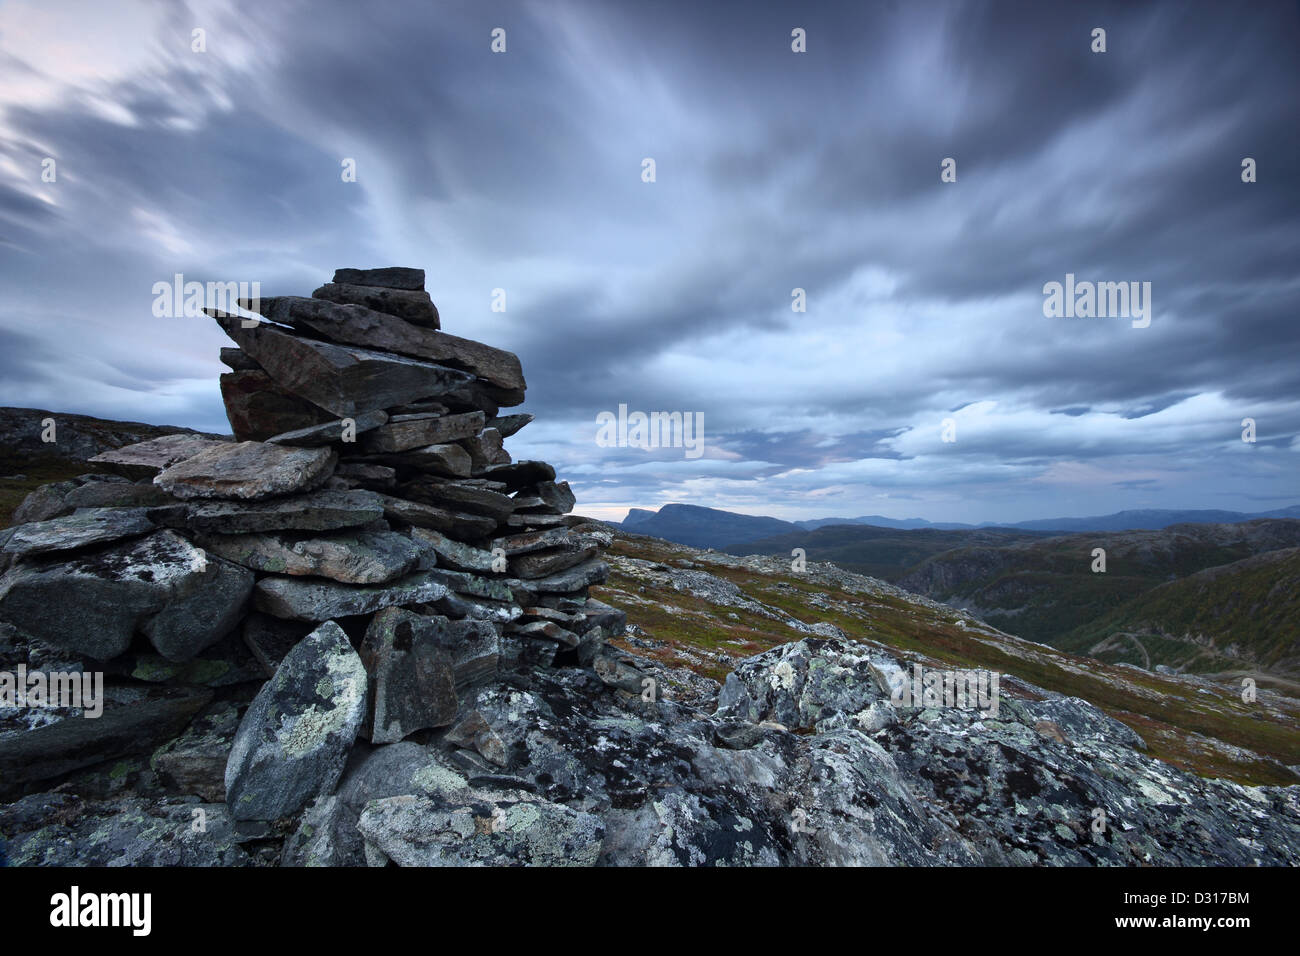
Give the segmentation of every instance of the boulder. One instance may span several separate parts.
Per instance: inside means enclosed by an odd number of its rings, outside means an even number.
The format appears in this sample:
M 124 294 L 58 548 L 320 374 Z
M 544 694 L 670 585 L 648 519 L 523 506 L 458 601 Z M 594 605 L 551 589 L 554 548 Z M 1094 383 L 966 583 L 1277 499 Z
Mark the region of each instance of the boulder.
M 0 619 L 9 621 L 26 633 L 62 648 L 103 661 L 124 653 L 137 630 L 145 633 L 161 655 L 174 662 L 190 659 L 236 627 L 254 582 L 250 571 L 208 554 L 168 529 L 140 539 L 80 553 L 66 560 L 23 563 L 0 578 Z
M 225 772 L 226 803 L 234 820 L 275 820 L 297 812 L 321 795 L 330 795 L 338 781 L 366 714 L 367 676 L 360 659 L 342 629 L 333 622 L 325 622 L 295 646 L 249 706 L 235 735 Z

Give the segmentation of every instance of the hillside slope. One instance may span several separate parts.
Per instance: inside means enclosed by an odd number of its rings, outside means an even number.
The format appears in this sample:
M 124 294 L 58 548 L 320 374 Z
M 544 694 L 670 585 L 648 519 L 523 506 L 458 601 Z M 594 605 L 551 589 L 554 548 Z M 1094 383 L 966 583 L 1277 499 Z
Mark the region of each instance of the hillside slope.
M 963 612 L 882 582 L 845 571 L 829 563 L 809 562 L 804 572 L 793 572 L 787 560 L 762 556 L 741 557 L 708 552 L 614 529 L 615 539 L 607 556 L 612 575 L 592 593 L 628 614 L 627 635 L 617 644 L 669 667 L 679 696 L 700 698 L 747 658 L 813 636 L 840 638 L 928 667 L 986 668 L 1003 674 L 1001 694 L 1014 699 L 1037 700 L 1062 696 L 1086 699 L 1142 736 L 1154 756 L 1192 772 L 1250 783 L 1295 783 L 1300 780 L 1300 706 L 1292 684 L 1259 674 L 1260 699 L 1251 705 L 1241 701 L 1240 680 L 1162 675 L 1126 666 L 1109 665 L 1005 634 Z
M 1102 617 L 1078 628 L 1058 641 L 1059 646 L 1111 660 L 1143 664 L 1144 658 L 1194 672 L 1259 669 L 1300 679 L 1300 547 L 1264 553 L 1226 565 L 1203 570 L 1182 579 L 1157 586 Z

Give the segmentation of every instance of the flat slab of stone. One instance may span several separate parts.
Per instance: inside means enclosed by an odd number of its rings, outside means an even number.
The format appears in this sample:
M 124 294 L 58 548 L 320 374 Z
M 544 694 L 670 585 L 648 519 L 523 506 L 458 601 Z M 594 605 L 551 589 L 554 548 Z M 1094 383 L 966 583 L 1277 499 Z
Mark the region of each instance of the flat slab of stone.
M 503 438 L 512 436 L 534 420 L 534 416 L 526 412 L 490 418 L 486 426 L 496 428 Z
M 328 283 L 318 288 L 312 293 L 312 297 L 340 304 L 355 304 L 377 311 L 396 316 L 415 325 L 435 329 L 440 328 L 440 320 L 437 308 L 426 291 L 418 290 L 395 289 L 379 286 Z
M 492 553 L 452 539 L 434 529 L 414 527 L 410 531 L 412 540 L 434 552 L 436 559 L 436 566 L 471 572 L 491 572 L 496 569 L 497 561 Z
M 70 515 L 39 522 L 20 525 L 12 529 L 2 549 L 6 554 L 33 555 L 72 550 L 146 534 L 156 530 L 145 509 L 87 508 Z
M 203 535 L 198 542 L 207 550 L 237 564 L 257 571 L 294 576 L 317 576 L 352 584 L 380 584 L 402 576 L 414 568 L 421 554 L 420 548 L 408 537 L 391 531 L 357 531 L 324 537 L 303 537 L 289 533 L 262 533 L 227 535 Z
M 458 708 L 454 669 L 451 655 L 437 639 L 435 629 L 429 626 L 427 618 L 399 608 L 389 607 L 376 614 L 366 631 L 360 654 L 370 681 L 371 715 L 366 726 L 372 743 L 394 743 L 419 730 L 447 726 L 455 719 Z
M 226 804 L 236 820 L 274 820 L 298 812 L 318 796 L 333 792 L 366 715 L 367 678 L 364 666 L 341 627 L 326 621 L 293 648 L 250 705 L 235 736 L 225 771 Z
M 299 337 L 265 323 L 253 328 L 242 328 L 240 318 L 210 312 L 225 332 L 280 386 L 339 417 L 355 417 L 364 412 L 443 395 L 473 380 L 471 373 L 423 361 L 358 346 L 337 344 Z M 400 321 L 388 316 L 386 321 Z M 333 305 L 309 299 L 322 305 Z
M 555 574 L 543 578 L 508 582 L 512 588 L 518 587 L 524 593 L 545 594 L 562 594 L 574 592 L 607 579 L 609 570 L 608 565 L 599 558 L 592 558 L 580 564 Z
M 252 370 L 241 370 L 222 374 L 218 380 L 228 420 L 237 441 L 264 441 L 276 435 L 332 421 L 337 417 L 324 409 L 276 384 L 266 372 L 259 368 Z
M 260 366 L 239 349 L 230 347 L 222 347 L 219 351 L 219 360 L 233 371 L 260 370 Z
M 510 573 L 522 578 L 535 579 L 545 578 L 566 570 L 597 556 L 600 550 L 592 545 L 584 548 L 577 547 L 535 552 L 518 556 L 509 560 Z
M 211 448 L 226 444 L 220 441 L 183 433 L 165 436 L 103 452 L 88 460 L 93 463 L 103 465 L 108 470 L 132 479 L 150 478 L 172 465 Z
M 383 287 L 407 290 L 423 290 L 425 286 L 425 270 L 406 267 L 383 267 L 371 269 L 344 268 L 336 269 L 333 278 L 333 283 Z
M 224 444 L 202 451 L 193 457 L 172 465 L 155 477 L 154 483 L 178 498 L 258 499 L 312 489 L 328 479 L 337 461 L 337 454 L 329 448 L 306 448 L 272 445 L 261 442 L 241 442 Z
M 101 660 L 114 658 L 126 651 L 138 630 L 146 635 L 160 654 L 172 661 L 186 661 L 236 628 L 253 585 L 252 572 L 208 554 L 174 532 L 165 529 L 134 541 L 120 542 L 55 561 L 47 560 L 15 566 L 0 581 L 0 619 L 10 622 L 24 632 L 60 648 Z
M 491 543 L 493 549 L 501 548 L 509 557 L 566 545 L 571 538 L 567 528 L 558 528 L 511 535 L 495 539 Z
M 340 419 L 281 433 L 266 439 L 267 444 L 285 445 L 304 447 L 318 447 L 340 442 L 349 443 L 357 440 L 357 436 L 362 435 L 385 424 L 388 420 L 388 414 L 382 410 L 375 410 L 350 418 Z
M 427 477 L 408 482 L 400 487 L 400 494 L 407 499 L 459 511 L 487 516 L 499 522 L 504 520 L 513 512 L 514 502 L 508 495 L 487 488 L 466 483 L 433 479 Z
M 358 586 L 323 580 L 268 577 L 258 581 L 254 590 L 254 605 L 258 610 L 279 618 L 304 621 L 324 621 L 374 612 L 385 607 L 434 602 L 449 593 L 449 588 L 431 572 L 418 572 L 382 586 Z
M 498 525 L 497 521 L 489 517 L 450 510 L 433 505 L 414 502 L 388 495 L 380 495 L 384 502 L 384 516 L 413 526 L 430 528 L 458 539 L 473 539 L 485 537 L 493 533 Z
M 258 302 L 259 313 L 271 322 L 308 330 L 338 343 L 391 352 L 465 369 L 486 383 L 511 393 L 527 388 L 517 355 L 481 343 L 410 323 L 393 315 L 354 304 L 341 304 L 317 298 L 287 296 L 262 299 Z M 245 349 L 264 366 L 256 351 Z
M 199 532 L 232 534 L 279 530 L 324 531 L 361 526 L 382 518 L 385 511 L 384 500 L 379 494 L 363 490 L 319 490 L 308 494 L 286 498 L 246 502 L 230 501 L 213 501 L 190 505 L 185 521 L 188 527 Z
M 434 444 L 399 453 L 392 453 L 370 456 L 373 460 L 390 466 L 414 468 L 436 474 L 452 477 L 471 477 L 472 463 L 469 453 L 456 444 Z
M 485 417 L 481 411 L 451 415 L 418 417 L 403 416 L 403 420 L 390 422 L 372 430 L 363 436 L 360 445 L 365 453 L 387 453 L 400 452 L 431 445 L 439 445 L 475 435 L 484 427 Z

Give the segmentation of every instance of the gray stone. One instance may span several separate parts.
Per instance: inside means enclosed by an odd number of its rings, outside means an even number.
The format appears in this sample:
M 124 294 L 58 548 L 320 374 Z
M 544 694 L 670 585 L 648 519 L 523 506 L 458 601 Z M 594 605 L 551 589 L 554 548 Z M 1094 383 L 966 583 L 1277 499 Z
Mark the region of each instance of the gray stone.
M 527 532 L 498 538 L 491 542 L 493 549 L 500 548 L 511 558 L 520 555 L 552 548 L 568 546 L 570 535 L 567 529 L 551 529 L 547 530 Z
M 105 685 L 103 689 L 102 715 L 89 719 L 78 712 L 47 712 L 47 722 L 28 730 L 0 734 L 0 793 L 37 781 L 55 778 L 76 770 L 132 753 L 146 752 L 179 733 L 193 715 L 212 699 L 211 690 L 191 687 L 129 687 Z
M 219 448 L 228 443 L 181 432 L 103 452 L 91 458 L 90 463 L 103 465 L 107 469 L 131 479 L 151 478 L 172 465 L 210 449 Z
M 150 482 L 108 481 L 87 482 L 68 492 L 63 501 L 63 507 L 74 510 L 82 508 L 112 508 L 155 507 L 177 504 L 177 499 Z
M 475 434 L 483 428 L 484 417 L 481 411 L 463 414 L 409 418 L 399 422 L 392 422 L 367 433 L 360 442 L 362 451 L 371 454 L 402 452 L 426 446 L 443 444 Z
M 515 434 L 534 420 L 534 415 L 525 413 L 517 413 L 505 416 L 493 417 L 487 422 L 487 426 L 495 428 L 503 438 L 507 438 Z
M 462 571 L 477 572 L 493 572 L 496 568 L 496 560 L 492 553 L 454 540 L 430 528 L 417 528 L 411 528 L 411 538 L 418 545 L 423 545 L 432 550 L 436 556 L 436 562 L 429 567 L 440 566 Z
M 138 536 L 157 530 L 143 509 L 87 508 L 68 516 L 21 525 L 13 528 L 2 550 L 8 553 L 22 555 L 35 555 L 81 548 Z
M 208 535 L 198 539 L 204 548 L 228 560 L 257 571 L 295 576 L 313 575 L 351 584 L 379 584 L 398 578 L 413 568 L 420 555 L 420 549 L 406 536 L 393 532 L 355 531 L 326 537 L 301 537 L 279 533 L 224 535 Z
M 475 539 L 485 537 L 496 530 L 498 524 L 493 518 L 453 511 L 435 506 L 413 502 L 391 496 L 383 495 L 385 517 L 419 527 L 429 528 L 460 539 Z
M 214 316 L 229 336 L 260 364 L 278 385 L 339 417 L 355 417 L 361 413 L 426 398 L 435 398 L 473 379 L 469 373 L 422 361 L 355 346 L 345 346 L 294 336 L 264 323 L 254 328 L 242 329 L 238 318 Z
M 454 668 L 450 653 L 429 633 L 428 618 L 390 606 L 376 614 L 367 629 L 361 648 L 361 658 L 370 680 L 371 717 L 367 724 L 368 736 L 373 743 L 394 743 L 419 730 L 444 726 L 452 722 L 458 712 Z
M 403 452 L 373 456 L 376 460 L 390 465 L 416 469 L 450 477 L 470 477 L 472 464 L 469 454 L 462 448 L 454 444 L 435 444 Z
M 565 594 L 598 584 L 610 577 L 610 566 L 597 558 L 591 558 L 586 561 L 544 578 L 531 579 L 519 582 L 519 587 L 524 591 L 536 594 Z M 510 580 L 511 588 L 516 581 Z
M 518 491 L 542 481 L 552 481 L 556 477 L 554 468 L 546 462 L 527 460 L 521 460 L 507 464 L 491 465 L 485 469 L 483 476 L 488 478 L 506 483 L 511 492 Z
M 423 269 L 404 267 L 383 267 L 371 269 L 341 268 L 335 270 L 332 282 L 336 284 L 370 286 L 414 291 L 423 290 L 425 285 L 425 273 Z
M 498 522 L 505 520 L 512 512 L 513 500 L 508 496 L 499 492 L 467 483 L 441 480 L 425 476 L 406 483 L 400 487 L 401 494 L 406 499 L 459 511 L 487 516 Z
M 307 330 L 341 344 L 378 350 L 464 369 L 483 380 L 486 387 L 497 386 L 508 394 L 526 388 L 519 360 L 514 354 L 434 329 L 418 326 L 395 316 L 353 304 L 339 304 L 321 299 L 288 296 L 261 300 L 259 307 L 262 315 L 272 322 Z M 444 393 L 429 393 L 415 398 L 432 398 Z M 387 407 L 415 399 L 403 399 L 383 405 Z M 257 353 L 240 342 L 265 367 Z
M 14 567 L 0 581 L 0 618 L 49 644 L 105 661 L 125 652 L 137 630 L 144 632 L 161 655 L 175 662 L 190 659 L 231 631 L 237 624 L 253 584 L 251 572 L 216 557 L 211 557 L 172 531 L 160 531 L 143 538 L 77 554 L 64 562 L 37 562 Z
M 344 436 L 348 435 L 348 442 L 353 441 L 359 436 L 383 425 L 388 421 L 388 414 L 381 409 L 360 414 L 355 419 L 340 419 L 282 433 L 265 439 L 270 444 L 309 447 L 318 447 L 344 441 Z
M 604 828 L 598 816 L 524 795 L 503 795 L 459 803 L 411 795 L 390 797 L 367 804 L 357 825 L 366 841 L 380 851 L 384 857 L 404 866 L 593 866 L 599 854 Z
M 178 498 L 258 499 L 309 490 L 321 484 L 330 476 L 337 461 L 337 454 L 329 448 L 297 448 L 249 441 L 219 445 L 169 467 L 154 478 L 154 483 Z
M 470 454 L 472 465 L 471 474 L 476 476 L 484 474 L 488 468 L 511 463 L 511 456 L 504 450 L 500 433 L 495 428 L 484 428 L 477 436 L 461 439 L 458 443 Z
M 384 502 L 377 493 L 359 490 L 338 491 L 323 490 L 291 498 L 241 502 L 206 502 L 190 506 L 185 520 L 188 527 L 199 532 L 232 534 L 267 531 L 295 530 L 300 531 L 327 531 L 366 525 L 384 516 Z
M 278 385 L 268 373 L 259 368 L 225 373 L 220 376 L 219 385 L 228 419 L 235 439 L 239 441 L 263 441 L 280 434 L 330 422 L 339 417 Z
M 510 632 L 525 638 L 544 638 L 570 648 L 577 647 L 580 642 L 578 635 L 562 627 L 553 621 L 545 620 L 523 623 L 515 623 L 507 626 Z
M 340 304 L 355 304 L 371 310 L 396 316 L 414 325 L 435 329 L 440 328 L 440 316 L 428 293 L 422 290 L 401 290 L 375 286 L 354 285 L 338 283 L 328 283 L 318 288 L 312 293 L 312 297 Z
M 219 351 L 219 357 L 221 362 L 234 371 L 261 371 L 260 366 L 244 353 L 241 349 L 229 347 L 222 347 Z
M 284 658 L 311 630 L 311 622 L 304 622 L 285 620 L 255 611 L 246 616 L 241 627 L 241 635 L 245 644 L 261 667 L 266 677 L 273 677 Z
M 567 481 L 558 482 L 550 481 L 540 482 L 532 488 L 533 493 L 558 513 L 566 514 L 572 511 L 576 503 L 576 499 Z
M 247 710 L 236 733 L 225 772 L 226 803 L 234 820 L 275 820 L 299 811 L 319 796 L 333 792 L 366 714 L 367 678 L 362 662 L 339 625 L 326 621 L 290 651 L 271 680 L 267 682 Z
M 510 573 L 522 578 L 538 579 L 557 574 L 596 557 L 599 552 L 594 546 L 580 549 L 563 549 L 530 553 L 510 559 L 509 566 Z
M 257 609 L 278 618 L 305 621 L 325 621 L 335 618 L 370 613 L 385 607 L 436 601 L 450 590 L 441 581 L 431 576 L 435 572 L 419 572 L 381 586 L 357 586 L 318 580 L 269 577 L 258 580 L 254 593 L 254 604 Z
M 192 794 L 212 804 L 225 801 L 224 774 L 234 737 L 239 725 L 239 711 L 233 704 L 223 703 L 195 719 L 182 735 L 170 741 L 155 751 L 150 760 L 150 767 L 168 788 L 183 794 Z

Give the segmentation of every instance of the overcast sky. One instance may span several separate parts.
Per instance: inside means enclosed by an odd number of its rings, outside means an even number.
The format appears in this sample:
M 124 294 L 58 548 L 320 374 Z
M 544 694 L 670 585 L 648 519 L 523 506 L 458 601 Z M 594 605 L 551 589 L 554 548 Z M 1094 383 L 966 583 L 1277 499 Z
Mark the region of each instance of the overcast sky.
M 153 284 L 181 272 L 188 280 L 260 281 L 263 294 L 308 294 L 339 266 L 423 266 L 447 331 L 519 353 L 536 422 L 506 443 L 516 458 L 546 458 L 575 486 L 581 512 L 609 518 L 675 501 L 794 519 L 868 514 L 978 523 L 1166 506 L 1263 510 L 1300 503 L 1300 27 L 1296 4 L 809 3 L 171 2 L 8 0 L 0 11 L 0 403 L 228 432 L 217 386 L 224 335 L 207 319 L 152 317 Z M 703 414 L 705 453 L 598 445 L 596 416 L 619 408 Z M 1043 286 L 1070 273 L 1080 280 L 1151 283 L 1152 319 L 1045 317 Z M 1242 183 L 1243 158 L 1256 160 L 1258 182 Z M 941 161 L 956 159 L 956 182 L 941 182 Z M 1240 440 L 1245 417 L 1256 420 L 1257 442 Z M 1094 27 L 1105 28 L 1106 53 L 1092 53 Z M 791 51 L 793 29 L 806 30 L 806 53 Z M 792 311 L 793 289 L 806 290 L 807 312 Z M 357 182 L 343 182 L 343 159 L 356 160 Z M 495 27 L 505 29 L 506 52 L 490 50 Z M 495 288 L 506 290 L 506 312 L 490 310 Z M 56 182 L 42 182 L 44 159 L 55 159 Z M 643 182 L 643 159 L 655 160 L 655 182 Z

